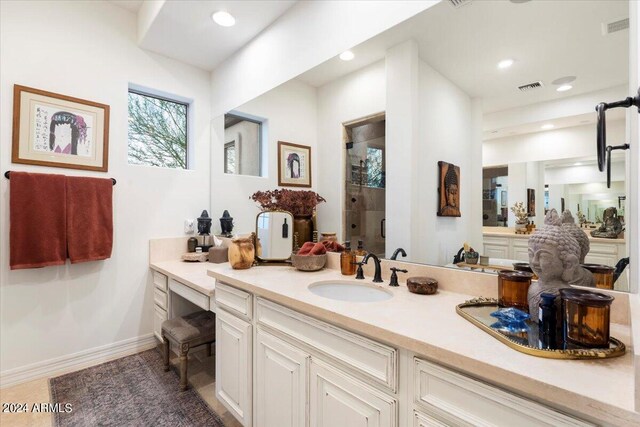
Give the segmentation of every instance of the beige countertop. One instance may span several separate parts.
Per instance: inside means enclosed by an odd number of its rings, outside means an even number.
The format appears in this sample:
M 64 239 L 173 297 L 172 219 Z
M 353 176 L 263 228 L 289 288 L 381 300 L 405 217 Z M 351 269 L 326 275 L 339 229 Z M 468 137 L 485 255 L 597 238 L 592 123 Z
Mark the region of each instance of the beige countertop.
M 510 227 L 483 227 L 483 236 L 508 237 L 526 239 L 528 239 L 531 234 L 516 234 L 514 228 Z M 583 229 L 590 241 L 600 243 L 606 243 L 625 244 L 625 239 L 623 238 L 612 239 L 604 238 L 594 238 L 589 234 L 591 230 Z
M 207 262 L 186 262 L 179 260 L 168 260 L 166 261 L 158 261 L 150 263 L 150 268 L 166 275 L 170 278 L 172 278 L 209 297 L 213 296 L 215 289 L 215 280 L 206 273 L 212 266 L 217 265 Z
M 559 409 L 581 414 L 585 419 L 611 425 L 640 425 L 640 414 L 634 411 L 634 368 L 629 326 L 612 324 L 612 335 L 624 342 L 629 350 L 626 355 L 618 358 L 594 361 L 556 360 L 534 357 L 515 351 L 484 332 L 457 314 L 454 307 L 473 296 L 441 290 L 434 296 L 412 295 L 403 283 L 397 288 L 384 287 L 394 294 L 391 300 L 380 302 L 358 303 L 332 300 L 311 293 L 306 287 L 313 282 L 346 278 L 336 270 L 327 269 L 313 273 L 299 272 L 290 267 L 278 266 L 264 266 L 243 270 L 234 270 L 227 264 L 207 264 L 209 275 L 224 282 L 270 300 L 336 325 L 414 352 L 440 363 Z M 371 283 L 368 274 L 365 283 Z

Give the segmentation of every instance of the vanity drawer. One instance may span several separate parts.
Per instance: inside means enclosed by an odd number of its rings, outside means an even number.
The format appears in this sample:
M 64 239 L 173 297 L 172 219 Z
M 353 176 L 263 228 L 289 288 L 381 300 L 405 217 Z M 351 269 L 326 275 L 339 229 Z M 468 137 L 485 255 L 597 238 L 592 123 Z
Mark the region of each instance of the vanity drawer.
M 602 254 L 617 255 L 618 251 L 618 244 L 610 244 L 594 243 L 590 242 L 590 247 L 589 254 L 594 253 Z
M 153 282 L 155 286 L 156 287 L 166 292 L 167 290 L 167 280 L 168 280 L 167 276 L 159 272 L 155 271 L 153 271 Z
M 157 306 L 165 310 L 167 310 L 167 293 L 157 288 L 154 288 L 154 301 Z
M 344 368 L 348 372 L 355 372 L 395 392 L 397 391 L 398 366 L 398 354 L 396 349 L 342 329 L 286 308 L 258 297 L 256 315 L 258 324 L 270 327 L 310 347 L 311 351 L 315 350 Z
M 441 413 L 446 416 L 451 416 L 460 421 L 455 424 L 481 426 L 503 425 L 520 426 L 594 426 L 594 425 L 563 414 L 545 406 L 519 397 L 494 387 L 423 360 L 414 357 L 414 384 L 415 402 L 424 406 L 428 412 Z
M 210 310 L 210 300 L 208 296 L 196 291 L 189 287 L 173 279 L 169 279 L 169 289 L 173 292 L 179 295 L 198 306 L 205 310 Z
M 509 240 L 508 238 L 498 237 L 490 237 L 484 236 L 483 239 L 483 243 L 485 244 L 501 246 L 509 246 Z
M 251 320 L 252 314 L 252 295 L 244 291 L 234 288 L 219 281 L 216 281 L 215 292 L 215 299 L 216 305 L 220 306 L 231 312 L 245 317 Z

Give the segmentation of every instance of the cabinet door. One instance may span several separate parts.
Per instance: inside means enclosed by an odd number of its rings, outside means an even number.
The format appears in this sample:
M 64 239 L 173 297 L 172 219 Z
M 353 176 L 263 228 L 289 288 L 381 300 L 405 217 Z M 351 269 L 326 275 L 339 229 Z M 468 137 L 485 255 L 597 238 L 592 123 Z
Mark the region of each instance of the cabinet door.
M 398 422 L 397 400 L 364 383 L 352 378 L 338 370 L 312 358 L 310 368 L 310 398 L 309 407 L 311 427 L 350 427 L 354 426 L 369 427 L 396 427 Z
M 508 252 L 508 246 L 503 246 L 484 243 L 484 251 L 483 255 L 487 256 L 491 258 L 509 259 Z
M 252 338 L 251 325 L 247 322 L 219 309 L 216 315 L 216 396 L 233 415 L 246 427 L 251 426 L 251 411 L 252 401 L 251 397 L 252 389 L 251 385 L 252 375 Z
M 514 246 L 513 249 L 513 259 L 524 262 L 529 262 L 529 258 L 528 247 Z
M 262 427 L 302 427 L 306 425 L 307 387 L 309 355 L 278 338 L 264 331 L 258 330 L 256 338 L 257 349 L 255 393 L 256 405 L 256 425 Z

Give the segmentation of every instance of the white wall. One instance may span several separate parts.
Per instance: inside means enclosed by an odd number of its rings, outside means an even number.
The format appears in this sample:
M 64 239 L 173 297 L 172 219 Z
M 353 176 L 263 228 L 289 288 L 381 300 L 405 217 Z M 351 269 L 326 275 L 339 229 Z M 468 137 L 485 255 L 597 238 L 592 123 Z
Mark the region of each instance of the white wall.
M 489 140 L 483 142 L 482 159 L 483 166 L 496 166 L 511 163 L 581 157 L 595 157 L 595 136 L 596 132 L 595 124 L 565 128 Z M 622 144 L 625 139 L 625 120 L 607 122 L 607 142 L 611 145 Z
M 256 176 L 260 176 L 260 166 L 261 162 L 260 155 L 261 146 L 260 131 L 260 126 L 254 122 L 244 120 L 238 123 L 225 129 L 225 144 L 233 142 L 235 147 L 235 153 L 236 159 L 235 170 L 237 174 L 251 175 Z
M 256 204 L 248 198 L 255 192 L 261 190 L 270 190 L 278 187 L 277 154 L 278 141 L 290 142 L 311 147 L 312 169 L 312 191 L 317 188 L 318 173 L 317 162 L 319 154 L 316 141 L 317 118 L 316 101 L 316 88 L 296 80 L 292 80 L 233 110 L 235 111 L 267 119 L 267 168 L 265 177 L 224 174 L 224 122 L 223 115 L 212 120 L 211 167 L 211 194 L 212 216 L 214 220 L 212 230 L 220 233 L 220 225 L 216 218 L 220 217 L 226 208 L 234 218 L 234 233 L 242 234 L 255 231 L 256 215 L 261 211 Z
M 317 91 L 317 125 L 318 181 L 317 191 L 328 201 L 318 206 L 318 226 L 320 230 L 335 231 L 342 240 L 345 182 L 344 167 L 346 151 L 343 139 L 343 123 L 384 111 L 386 103 L 385 94 L 386 81 L 384 61 L 379 61 L 321 87 Z M 386 167 L 388 183 L 389 164 Z
M 471 124 L 474 114 L 479 114 L 479 103 L 471 101 L 470 97 L 445 77 L 421 60 L 419 72 L 419 133 L 416 156 L 419 167 L 415 169 L 413 179 L 418 181 L 419 201 L 418 232 L 415 237 L 419 244 L 417 259 L 423 262 L 440 265 L 449 263 L 465 241 L 478 250 L 482 245 L 482 206 L 480 202 L 472 203 L 472 198 L 481 198 L 482 171 L 480 167 L 474 167 L 473 163 L 478 161 L 480 141 L 474 135 Z M 460 167 L 461 180 L 460 187 L 461 218 L 436 216 L 438 200 L 438 175 L 437 164 L 440 160 L 455 164 Z
M 136 47 L 136 16 L 107 2 L 4 2 L 0 2 L 0 90 L 3 94 L 0 106 L 0 171 L 14 170 L 116 178 L 118 182 L 114 190 L 114 244 L 112 258 L 104 261 L 28 270 L 9 271 L 8 207 L 9 197 L 9 181 L 0 179 L 0 233 L 2 237 L 0 248 L 0 363 L 3 375 L 36 363 L 150 334 L 152 330 L 153 308 L 152 287 L 148 282 L 148 243 L 151 238 L 182 235 L 184 218 L 196 218 L 203 209 L 209 209 L 209 150 L 210 82 L 208 73 L 144 51 Z M 14 84 L 20 84 L 111 105 L 110 137 L 108 174 L 11 164 L 11 141 L 12 93 Z M 193 99 L 193 127 L 190 131 L 195 148 L 194 170 L 183 171 L 127 165 L 127 91 L 129 82 Z M 35 228 L 33 238 L 48 231 Z
M 572 184 L 583 183 L 606 182 L 606 173 L 600 172 L 595 164 L 590 165 L 572 166 L 565 167 L 547 168 L 544 176 L 545 180 L 545 184 Z M 624 161 L 612 161 L 611 166 L 611 181 L 625 181 L 626 173 L 626 166 Z
M 412 1 L 408 0 L 378 1 L 333 0 L 329 1 L 299 1 L 274 23 L 238 52 L 214 70 L 212 76 L 213 112 L 216 116 L 252 99 L 281 84 L 407 19 L 437 4 L 441 0 Z

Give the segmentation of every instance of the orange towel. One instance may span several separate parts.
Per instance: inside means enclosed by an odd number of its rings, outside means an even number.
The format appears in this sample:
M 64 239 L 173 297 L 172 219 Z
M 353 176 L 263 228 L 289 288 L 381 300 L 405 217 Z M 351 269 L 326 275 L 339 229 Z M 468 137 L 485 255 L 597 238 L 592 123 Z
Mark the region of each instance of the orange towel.
M 298 252 L 297 255 L 309 255 L 312 249 L 314 248 L 315 244 L 316 243 L 310 242 L 305 242 Z
M 67 244 L 69 257 L 72 263 L 76 263 L 100 260 L 110 258 L 112 250 L 113 236 L 112 199 L 113 187 L 111 179 L 79 177 L 66 177 L 67 207 Z
M 42 174 L 36 174 L 12 171 L 10 177 L 10 270 L 33 268 L 65 264 L 67 252 L 66 241 L 66 226 L 65 179 L 64 175 Z

